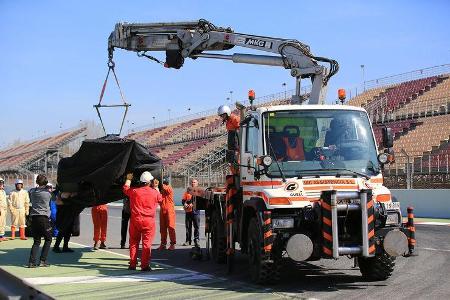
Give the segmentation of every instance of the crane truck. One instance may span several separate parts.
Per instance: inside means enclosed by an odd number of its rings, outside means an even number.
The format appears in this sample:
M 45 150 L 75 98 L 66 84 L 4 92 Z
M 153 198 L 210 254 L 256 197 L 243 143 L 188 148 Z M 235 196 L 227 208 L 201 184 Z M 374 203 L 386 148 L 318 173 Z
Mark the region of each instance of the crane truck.
M 393 145 L 393 135 L 387 127 L 383 132 L 384 152 L 378 153 L 374 135 L 367 112 L 362 108 L 340 105 L 324 105 L 328 80 L 339 70 L 336 60 L 313 55 L 308 46 L 297 40 L 260 36 L 238 33 L 230 28 L 217 27 L 205 19 L 191 22 L 147 23 L 117 23 L 108 40 L 109 67 L 114 67 L 113 53 L 116 48 L 137 52 L 138 56 L 147 58 L 169 68 L 181 69 L 185 59 L 212 58 L 241 63 L 284 67 L 296 81 L 296 88 L 289 105 L 253 107 L 253 92 L 248 107 L 240 105 L 241 124 L 239 132 L 229 132 L 227 161 L 238 171 L 227 176 L 223 187 L 198 187 L 190 190 L 197 209 L 205 209 L 206 221 L 207 248 L 216 263 L 226 263 L 229 271 L 233 269 L 234 256 L 237 250 L 248 256 L 250 278 L 257 283 L 273 283 L 279 279 L 282 260 L 288 259 L 298 262 L 326 259 L 337 259 L 343 256 L 355 257 L 363 277 L 383 281 L 392 275 L 396 256 L 410 256 L 415 246 L 413 219 L 403 225 L 399 204 L 383 184 L 382 170 L 389 157 L 389 150 Z M 232 49 L 236 46 L 267 52 L 272 55 L 241 54 L 237 53 L 229 55 L 209 52 Z M 311 80 L 312 87 L 308 99 L 300 94 L 301 83 L 305 78 Z M 150 55 L 148 51 L 166 51 L 165 63 Z

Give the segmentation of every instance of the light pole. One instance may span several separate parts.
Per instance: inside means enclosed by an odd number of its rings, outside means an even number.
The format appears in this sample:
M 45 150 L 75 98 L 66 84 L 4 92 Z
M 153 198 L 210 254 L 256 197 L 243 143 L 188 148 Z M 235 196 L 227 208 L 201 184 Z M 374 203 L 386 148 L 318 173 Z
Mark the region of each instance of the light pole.
M 286 101 L 287 99 L 287 86 L 285 82 L 283 83 L 282 84 L 282 85 L 284 89 L 284 97 Z
M 227 100 L 229 105 L 231 105 L 230 97 L 227 97 L 226 100 Z
M 230 103 L 232 103 L 233 99 L 232 97 L 233 93 L 233 91 L 229 91 L 230 95 Z
M 156 125 L 155 122 L 155 116 L 152 117 L 153 121 L 153 127 L 154 129 Z
M 360 65 L 362 72 L 363 87 L 364 93 L 366 89 L 365 82 L 365 65 L 363 64 L 361 65 Z
M 170 122 L 171 116 L 170 115 L 171 111 L 170 107 L 168 110 L 168 119 Z

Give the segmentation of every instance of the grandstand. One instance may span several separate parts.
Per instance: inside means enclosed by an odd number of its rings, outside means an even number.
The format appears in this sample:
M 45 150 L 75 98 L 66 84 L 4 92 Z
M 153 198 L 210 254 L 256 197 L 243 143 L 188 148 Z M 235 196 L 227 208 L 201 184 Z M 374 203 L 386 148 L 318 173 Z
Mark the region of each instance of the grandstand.
M 416 178 L 414 186 L 429 187 L 449 187 L 450 121 L 450 65 L 442 65 L 387 77 L 365 82 L 366 91 L 349 100 L 347 105 L 362 106 L 367 110 L 372 121 L 377 143 L 381 142 L 381 128 L 385 126 L 392 128 L 395 135 L 394 150 L 397 161 L 386 168 L 385 175 L 387 185 L 405 187 L 414 185 L 411 178 Z M 150 150 L 162 158 L 166 169 L 174 176 L 194 176 L 207 178 L 227 171 L 224 167 L 224 149 L 226 141 L 224 127 L 213 109 L 161 125 L 131 133 L 126 137 L 135 139 L 146 145 Z M 259 104 L 274 105 L 287 101 L 293 92 L 289 90 L 289 95 L 285 93 L 270 95 L 259 100 Z
M 34 178 L 33 174 L 40 173 L 47 173 L 50 181 L 55 181 L 56 177 L 57 165 L 60 158 L 71 155 L 79 149 L 82 141 L 87 135 L 88 130 L 86 126 L 82 126 L 61 132 L 11 146 L 5 149 L 0 150 L 0 177 L 4 177 L 6 185 L 12 185 L 17 178 L 23 179 L 25 186 L 32 186 Z

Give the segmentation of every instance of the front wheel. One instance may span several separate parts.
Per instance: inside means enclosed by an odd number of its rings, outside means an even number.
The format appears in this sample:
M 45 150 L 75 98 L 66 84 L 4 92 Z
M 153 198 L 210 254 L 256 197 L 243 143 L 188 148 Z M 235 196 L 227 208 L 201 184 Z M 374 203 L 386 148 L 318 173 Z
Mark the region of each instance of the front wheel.
M 384 252 L 380 255 L 377 255 L 374 257 L 367 258 L 363 257 L 358 257 L 358 262 L 360 269 L 360 271 L 364 278 L 375 281 L 379 281 L 388 279 L 392 274 L 395 264 L 395 257 L 393 257 Z
M 220 216 L 217 212 L 213 212 L 211 220 L 212 225 L 211 232 L 211 254 L 214 261 L 221 264 L 225 263 L 227 258 L 226 255 L 226 241 L 224 224 Z
M 261 226 L 259 226 L 256 218 L 251 218 L 248 229 L 248 258 L 250 275 L 253 282 L 260 284 L 274 283 L 279 280 L 280 261 L 265 260 L 263 248 L 264 244 L 262 238 L 263 235 Z

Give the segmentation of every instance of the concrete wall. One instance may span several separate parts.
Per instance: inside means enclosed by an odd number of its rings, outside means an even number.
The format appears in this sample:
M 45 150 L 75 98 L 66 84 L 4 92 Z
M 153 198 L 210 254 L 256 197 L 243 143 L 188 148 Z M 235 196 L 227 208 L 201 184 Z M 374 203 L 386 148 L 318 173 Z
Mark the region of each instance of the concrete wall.
M 399 190 L 391 189 L 392 194 L 401 204 L 402 214 L 406 217 L 406 210 L 408 206 L 414 207 L 414 213 L 416 217 L 441 218 L 445 218 L 450 219 L 450 189 L 411 189 L 409 190 L 405 189 Z

